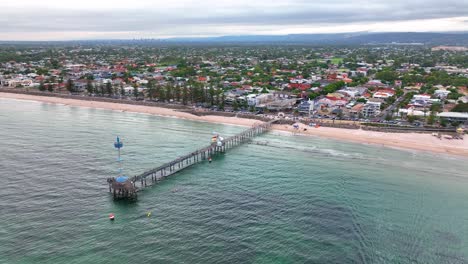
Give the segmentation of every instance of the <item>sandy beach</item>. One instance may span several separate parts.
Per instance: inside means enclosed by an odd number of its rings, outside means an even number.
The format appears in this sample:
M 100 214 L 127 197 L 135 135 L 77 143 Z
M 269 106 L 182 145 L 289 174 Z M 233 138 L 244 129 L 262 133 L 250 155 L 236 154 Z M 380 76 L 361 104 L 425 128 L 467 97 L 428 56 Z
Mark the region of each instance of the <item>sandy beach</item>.
M 296 130 L 290 126 L 282 125 L 273 125 L 274 130 L 291 132 L 296 134 L 316 136 L 352 142 L 370 144 L 386 147 L 441 153 L 463 156 L 468 157 L 468 137 L 463 140 L 455 140 L 439 139 L 429 134 L 403 133 L 386 133 L 370 131 L 333 128 L 324 127 L 316 128 L 301 125 L 300 129 Z M 50 103 L 54 103 L 74 106 L 96 108 L 150 114 L 162 116 L 182 118 L 191 120 L 233 125 L 250 126 L 260 121 L 256 120 L 232 117 L 212 116 L 197 116 L 187 113 L 165 108 L 114 103 L 67 99 L 55 97 L 39 96 L 20 94 L 0 93 L 0 98 L 6 98 L 24 100 L 30 100 Z M 303 128 L 307 128 L 306 132 Z

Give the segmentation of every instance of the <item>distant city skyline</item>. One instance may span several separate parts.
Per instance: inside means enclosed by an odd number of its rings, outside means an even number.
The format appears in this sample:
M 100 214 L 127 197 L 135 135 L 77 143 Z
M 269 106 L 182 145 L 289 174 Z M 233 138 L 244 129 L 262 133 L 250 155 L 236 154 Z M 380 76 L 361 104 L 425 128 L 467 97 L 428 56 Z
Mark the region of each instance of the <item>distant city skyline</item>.
M 320 0 L 316 1 L 292 0 L 279 2 L 262 0 L 252 1 L 243 0 L 233 1 L 219 1 L 209 0 L 196 2 L 187 0 L 163 1 L 139 0 L 130 1 L 118 0 L 102 0 L 98 1 L 84 0 L 73 2 L 54 0 L 35 1 L 31 0 L 18 0 L 0 3 L 0 40 L 60 40 L 158 38 L 185 37 L 201 37 L 231 35 L 277 35 L 296 34 L 358 32 L 362 31 L 375 32 L 423 32 L 468 31 L 468 1 L 450 0 L 445 1 L 427 0 L 405 1 L 401 0 L 389 1 L 371 1 Z

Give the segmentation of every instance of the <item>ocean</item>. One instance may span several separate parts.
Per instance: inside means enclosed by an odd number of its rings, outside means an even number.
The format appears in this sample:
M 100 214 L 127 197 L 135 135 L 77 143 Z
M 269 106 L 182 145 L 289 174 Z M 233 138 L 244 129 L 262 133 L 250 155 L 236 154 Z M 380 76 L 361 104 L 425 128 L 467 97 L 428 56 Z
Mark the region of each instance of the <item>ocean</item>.
M 125 141 L 122 153 L 124 172 L 132 176 L 210 143 L 212 131 L 228 137 L 246 128 L 140 114 L 7 99 L 0 99 L 0 178 L 0 263 L 296 263 L 468 263 L 468 158 L 411 151 L 405 151 L 369 145 L 350 143 L 316 137 L 305 137 L 272 131 L 213 159 L 212 163 L 201 163 L 183 171 L 140 193 L 137 202 L 112 201 L 105 178 L 117 175 L 116 151 L 112 145 L 117 135 Z M 115 213 L 115 221 L 109 221 L 109 213 Z

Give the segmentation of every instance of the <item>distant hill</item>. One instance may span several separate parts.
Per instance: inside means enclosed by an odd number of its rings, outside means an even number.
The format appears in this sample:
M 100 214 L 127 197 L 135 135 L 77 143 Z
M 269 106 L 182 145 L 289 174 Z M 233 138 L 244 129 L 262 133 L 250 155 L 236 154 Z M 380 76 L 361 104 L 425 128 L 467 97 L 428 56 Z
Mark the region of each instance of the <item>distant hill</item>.
M 425 33 L 417 32 L 395 33 L 349 33 L 327 34 L 308 34 L 276 35 L 261 35 L 239 36 L 228 36 L 201 38 L 176 38 L 161 40 L 161 42 L 198 43 L 261 43 L 270 44 L 274 43 L 283 44 L 341 44 L 345 45 L 354 44 L 387 44 L 391 43 L 396 44 L 406 43 L 415 44 L 419 43 L 433 45 L 468 45 L 468 32 L 454 33 Z
M 427 33 L 417 32 L 379 33 L 360 32 L 354 33 L 318 34 L 302 34 L 280 35 L 250 35 L 190 38 L 150 39 L 120 39 L 108 40 L 104 39 L 98 40 L 51 41 L 0 41 L 0 45 L 71 45 L 78 44 L 93 45 L 97 44 L 112 45 L 169 45 L 173 44 L 192 45 L 218 45 L 223 44 L 246 45 L 259 45 L 263 44 L 268 45 L 354 45 L 391 44 L 420 44 L 436 46 L 439 45 L 453 45 L 468 46 L 468 31 L 464 32 Z

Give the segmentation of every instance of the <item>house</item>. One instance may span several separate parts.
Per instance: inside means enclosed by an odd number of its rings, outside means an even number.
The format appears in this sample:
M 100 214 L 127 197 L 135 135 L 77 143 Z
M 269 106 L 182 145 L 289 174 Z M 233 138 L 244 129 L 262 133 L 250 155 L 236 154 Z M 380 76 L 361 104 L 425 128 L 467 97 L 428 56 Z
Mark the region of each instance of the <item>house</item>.
M 297 89 L 303 91 L 307 90 L 311 88 L 311 84 L 305 83 L 290 83 L 289 85 L 288 83 L 288 88 L 291 90 Z
M 341 93 L 349 97 L 354 98 L 364 94 L 367 90 L 367 88 L 365 87 L 358 86 L 356 87 L 347 87 L 342 89 L 338 91 L 337 92 L 337 93 Z
M 362 113 L 362 111 L 365 105 L 363 103 L 359 103 L 357 104 L 351 108 L 349 112 L 351 116 L 355 117 L 359 116 L 360 113 Z
M 431 100 L 431 95 L 427 94 L 421 94 L 419 95 L 415 95 L 413 96 L 413 100 L 428 101 L 430 98 Z
M 379 89 L 378 91 L 373 94 L 373 98 L 377 98 L 386 99 L 390 97 L 394 96 L 395 92 L 393 89 Z
M 297 96 L 293 94 L 293 93 L 285 91 L 274 91 L 273 94 L 275 98 L 280 99 L 287 99 L 294 98 Z
M 403 109 L 405 108 L 399 110 L 399 115 L 401 116 L 405 115 L 410 116 L 425 116 L 427 115 L 427 111 L 426 114 L 424 111 L 418 110 L 413 106 L 411 106 L 406 109 Z
M 443 89 L 439 89 L 435 91 L 434 94 L 436 97 L 441 98 L 446 98 L 451 92 L 447 90 Z

